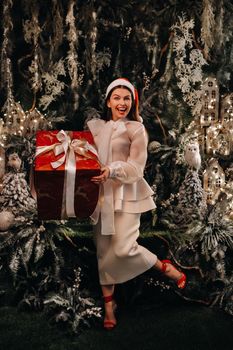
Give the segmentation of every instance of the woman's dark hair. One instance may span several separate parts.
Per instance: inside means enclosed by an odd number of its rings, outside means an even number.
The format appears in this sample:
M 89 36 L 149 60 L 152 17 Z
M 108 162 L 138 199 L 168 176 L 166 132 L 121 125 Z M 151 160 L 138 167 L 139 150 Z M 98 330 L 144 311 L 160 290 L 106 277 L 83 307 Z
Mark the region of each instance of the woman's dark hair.
M 111 95 L 114 90 L 118 88 L 122 88 L 126 89 L 130 92 L 132 100 L 132 105 L 130 110 L 127 116 L 127 119 L 135 121 L 139 121 L 137 108 L 135 102 L 133 95 L 130 89 L 127 87 L 123 85 L 120 85 L 115 87 L 111 90 L 110 91 L 105 100 L 104 106 L 103 108 L 102 119 L 106 121 L 112 120 L 111 119 L 112 115 L 111 114 L 111 110 L 107 105 L 108 100 L 109 100 Z

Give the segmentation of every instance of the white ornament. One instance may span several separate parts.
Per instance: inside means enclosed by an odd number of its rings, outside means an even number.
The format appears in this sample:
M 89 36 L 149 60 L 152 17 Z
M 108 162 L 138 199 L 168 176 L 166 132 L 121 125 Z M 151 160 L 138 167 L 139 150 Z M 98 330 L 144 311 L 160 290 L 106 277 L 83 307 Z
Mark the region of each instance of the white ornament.
M 160 143 L 156 141 L 151 141 L 153 142 L 150 142 L 148 146 L 148 150 L 150 153 L 154 153 L 154 152 L 158 151 L 158 150 L 161 146 L 161 144 Z
M 184 157 L 188 165 L 193 168 L 197 170 L 199 170 L 201 165 L 201 158 L 199 150 L 199 144 L 196 142 L 192 142 L 188 144 L 187 144 Z
M 14 221 L 14 215 L 9 211 L 5 210 L 1 212 L 0 213 L 0 231 L 6 231 L 13 225 Z
M 19 157 L 17 153 L 13 153 L 9 155 L 9 157 L 7 165 L 13 168 L 17 171 L 19 171 L 20 167 L 21 167 L 22 161 Z

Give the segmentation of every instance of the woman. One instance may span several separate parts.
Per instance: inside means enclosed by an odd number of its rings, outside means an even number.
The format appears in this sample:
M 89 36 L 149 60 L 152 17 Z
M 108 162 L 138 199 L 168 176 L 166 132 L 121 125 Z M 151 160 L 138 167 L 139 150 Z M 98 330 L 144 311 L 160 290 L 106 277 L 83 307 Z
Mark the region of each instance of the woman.
M 159 260 L 156 255 L 137 243 L 137 239 L 139 235 L 140 217 L 141 213 L 156 208 L 152 196 L 153 192 L 143 177 L 143 173 L 147 157 L 147 148 L 148 138 L 144 127 L 138 114 L 138 102 L 137 93 L 133 85 L 126 79 L 120 78 L 113 81 L 107 88 L 105 109 L 102 119 L 94 119 L 88 122 L 88 126 L 93 136 L 99 155 L 100 162 L 103 165 L 101 175 L 91 178 L 94 182 L 100 184 L 100 193 L 98 205 L 92 217 L 95 223 L 95 229 L 99 278 L 105 303 L 104 329 L 113 329 L 117 323 L 114 313 L 116 305 L 113 297 L 115 284 L 126 282 L 153 267 L 162 272 L 168 277 L 176 281 L 178 288 L 184 288 L 186 281 L 186 276 L 175 268 L 169 260 Z

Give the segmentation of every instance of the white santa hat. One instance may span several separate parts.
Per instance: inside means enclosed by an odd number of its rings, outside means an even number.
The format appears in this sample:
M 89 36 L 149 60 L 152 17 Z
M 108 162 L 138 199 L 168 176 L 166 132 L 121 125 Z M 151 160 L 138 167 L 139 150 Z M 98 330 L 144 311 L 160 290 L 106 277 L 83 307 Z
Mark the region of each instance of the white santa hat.
M 107 88 L 105 96 L 107 98 L 108 95 L 110 91 L 114 88 L 118 86 L 124 86 L 126 87 L 132 92 L 134 100 L 135 100 L 136 94 L 134 86 L 125 78 L 119 78 L 111 82 Z

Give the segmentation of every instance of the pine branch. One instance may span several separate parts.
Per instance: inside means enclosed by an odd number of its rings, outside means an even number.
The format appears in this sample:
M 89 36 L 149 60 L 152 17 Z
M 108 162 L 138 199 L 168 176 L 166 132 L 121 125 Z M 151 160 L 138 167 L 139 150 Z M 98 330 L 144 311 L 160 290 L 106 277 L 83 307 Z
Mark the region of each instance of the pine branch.
M 10 269 L 14 276 L 16 276 L 19 269 L 20 263 L 21 258 L 19 252 L 19 248 L 15 248 L 17 249 L 13 252 L 9 266 Z
M 171 256 L 174 261 L 176 265 L 185 270 L 194 270 L 198 271 L 201 277 L 204 278 L 204 274 L 200 267 L 198 266 L 185 266 L 183 265 L 179 262 L 177 260 L 174 253 L 172 251 L 169 243 L 165 238 L 158 234 L 155 234 L 154 236 L 159 238 L 160 239 L 164 242 L 165 242 L 168 248 L 169 255 L 171 255 Z
M 24 262 L 24 264 L 28 264 L 29 261 L 32 255 L 35 242 L 36 238 L 36 237 L 35 233 L 25 244 L 23 248 L 23 254 L 22 258 Z
M 175 290 L 174 292 L 180 297 L 185 300 L 190 302 L 194 302 L 200 304 L 202 304 L 208 306 L 212 305 L 211 302 L 212 301 L 207 301 L 200 299 L 198 299 L 190 298 L 184 295 L 178 291 Z
M 34 259 L 35 263 L 36 263 L 44 256 L 45 250 L 46 249 L 45 246 L 45 241 L 46 240 L 42 239 L 41 238 L 39 242 L 36 242 L 34 250 L 34 256 L 35 254 Z
M 14 246 L 16 241 L 17 241 L 17 235 L 14 234 L 16 233 L 12 233 L 10 231 L 6 239 L 4 239 L 4 240 L 0 245 L 0 251 L 2 251 L 9 247 L 13 247 Z

